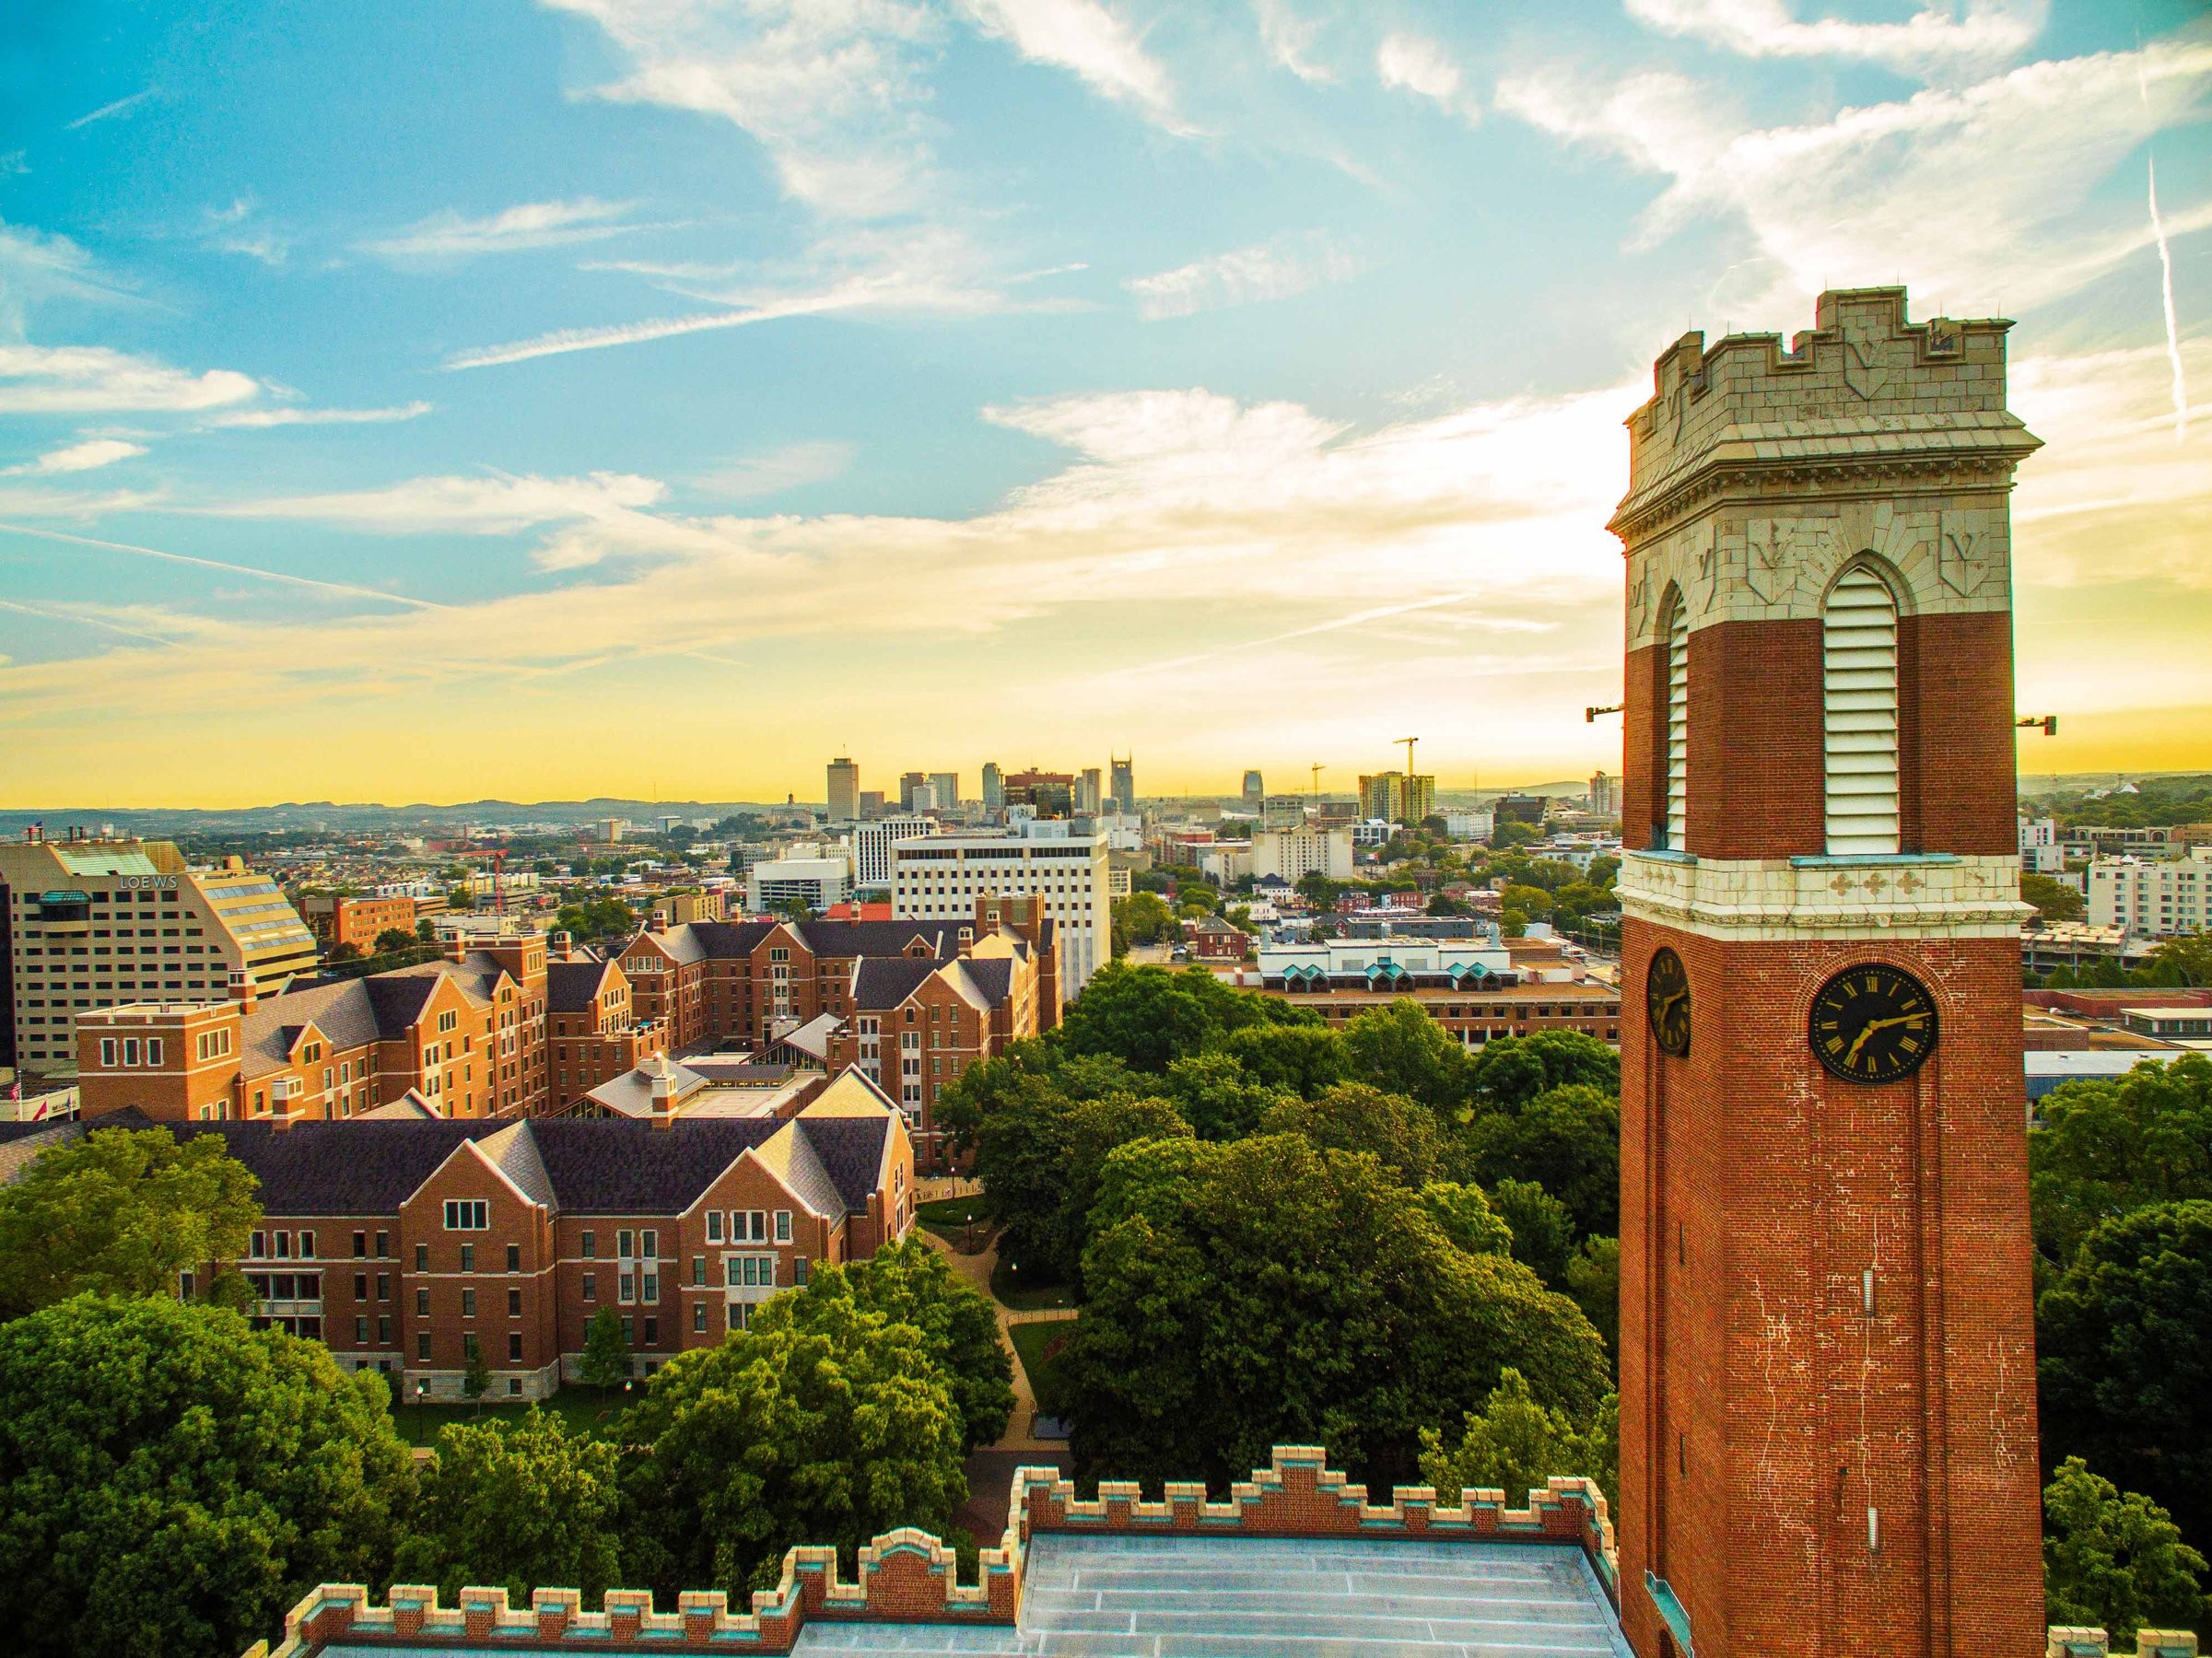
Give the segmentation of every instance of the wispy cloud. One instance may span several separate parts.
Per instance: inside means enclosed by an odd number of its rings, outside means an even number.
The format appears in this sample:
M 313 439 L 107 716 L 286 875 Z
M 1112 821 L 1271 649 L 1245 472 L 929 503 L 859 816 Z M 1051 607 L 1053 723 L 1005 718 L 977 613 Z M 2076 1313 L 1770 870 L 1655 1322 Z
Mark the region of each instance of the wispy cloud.
M 1326 234 L 1311 233 L 1206 257 L 1178 268 L 1127 281 L 1124 286 L 1138 298 L 1140 314 L 1149 321 L 1178 317 L 1206 310 L 1291 297 L 1322 285 L 1352 277 L 1367 268 L 1366 260 Z
M 70 238 L 29 227 L 0 224 L 0 334 L 23 333 L 29 313 L 46 301 L 64 298 L 107 303 L 129 298 L 128 290 L 99 270 L 91 254 Z
M 1171 84 L 1164 66 L 1146 53 L 1137 34 L 1124 19 L 1099 0 L 961 0 L 964 9 L 986 34 L 1007 41 L 1024 59 L 1069 69 L 1103 98 L 1133 105 L 1167 131 L 1189 136 L 1199 130 L 1176 113 Z
M 614 519 L 661 501 L 667 490 L 656 479 L 600 472 L 582 478 L 552 478 L 533 475 L 474 477 L 431 475 L 377 489 L 242 500 L 209 509 L 227 516 L 313 521 L 384 534 L 439 532 L 501 535 L 577 519 Z
M 1703 215 L 1740 216 L 1776 281 L 1755 309 L 1781 314 L 1843 273 L 1876 271 L 1949 307 L 2020 308 L 2079 289 L 2147 243 L 2140 218 L 2092 203 L 2092 192 L 2133 148 L 2163 125 L 2184 118 L 2212 83 L 2212 43 L 2186 41 L 2123 53 L 2042 62 L 1957 89 L 1927 89 L 1903 100 L 1843 110 L 1827 122 L 1764 129 L 1742 126 L 1709 88 L 1657 71 L 1594 91 L 1585 81 L 1527 76 L 1500 83 L 1498 104 L 1551 133 L 1600 146 L 1671 182 L 1640 218 L 1634 247 L 1651 247 Z
M 149 88 L 114 100 L 65 123 L 64 130 L 74 131 L 101 121 L 125 115 L 143 102 L 155 95 L 155 88 Z
M 1925 9 L 1899 23 L 1867 23 L 1832 18 L 1799 20 L 1788 0 L 1625 0 L 1627 13 L 1661 32 L 1698 39 L 1746 56 L 1763 58 L 1827 56 L 1874 61 L 1909 73 L 1949 59 L 1995 60 L 2014 56 L 2036 40 L 2047 18 L 2048 0 L 1932 0 Z
M 374 408 L 309 408 L 288 407 L 231 412 L 212 416 L 203 424 L 210 427 L 252 429 L 303 426 L 384 424 L 411 420 L 432 412 L 434 404 L 417 400 L 404 404 Z
M 849 469 L 856 449 L 849 442 L 824 440 L 790 444 L 765 454 L 742 458 L 692 479 L 694 486 L 729 500 L 744 500 L 778 494 L 786 490 L 834 479 Z
M 449 608 L 439 603 L 352 583 L 337 582 L 160 550 L 138 544 L 71 534 L 10 522 L 0 522 L 0 531 L 132 555 L 171 564 L 203 568 L 295 588 L 316 590 L 335 596 L 373 601 L 419 611 L 435 611 Z
M 2188 426 L 2188 398 L 2174 302 L 2171 250 L 2159 207 L 2154 157 L 2148 166 L 2149 216 L 2160 266 L 2162 313 L 2171 372 L 2171 398 L 2173 409 L 2176 444 L 2186 441 Z
M 363 250 L 388 259 L 452 260 L 604 239 L 635 228 L 625 222 L 635 204 L 604 202 L 587 196 L 567 201 L 557 200 L 519 204 L 486 216 L 470 217 L 449 208 L 431 215 L 399 232 L 362 243 Z
M 1319 21 L 1293 11 L 1289 0 L 1253 0 L 1261 40 L 1271 62 L 1309 84 L 1332 84 L 1339 78 L 1333 69 L 1314 61 L 1311 54 L 1321 26 Z
M 5 469 L 7 475 L 53 475 L 94 470 L 148 452 L 144 445 L 118 438 L 99 438 L 49 451 L 31 461 Z
M 650 342 L 685 334 L 746 326 L 763 321 L 846 309 L 865 302 L 864 292 L 842 289 L 766 305 L 646 320 L 630 323 L 557 330 L 518 342 L 464 350 L 450 356 L 442 367 L 451 370 L 505 365 L 545 356 Z
M 245 402 L 261 389 L 252 378 L 232 370 L 212 369 L 196 376 L 152 359 L 98 346 L 45 346 L 0 343 L 0 414 L 41 414 L 129 410 L 199 411 Z
M 1377 49 L 1375 72 L 1384 87 L 1414 94 L 1471 121 L 1479 117 L 1479 103 L 1465 88 L 1465 76 L 1445 47 L 1427 38 L 1401 31 L 1387 35 Z
M 253 223 L 259 212 L 259 202 L 250 193 L 235 197 L 228 208 L 204 210 L 203 216 L 207 227 L 203 244 L 216 251 L 250 257 L 273 268 L 282 267 L 289 261 L 290 246 L 287 239 L 267 225 Z

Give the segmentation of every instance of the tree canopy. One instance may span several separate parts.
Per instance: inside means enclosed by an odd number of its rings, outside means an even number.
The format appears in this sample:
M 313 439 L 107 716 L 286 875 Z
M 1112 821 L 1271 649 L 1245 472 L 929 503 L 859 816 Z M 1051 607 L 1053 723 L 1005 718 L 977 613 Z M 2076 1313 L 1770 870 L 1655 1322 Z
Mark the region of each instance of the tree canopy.
M 1539 1399 L 1519 1370 L 1507 1367 L 1480 1412 L 1467 1412 L 1460 1440 L 1448 1447 L 1438 1429 L 1422 1429 L 1419 1464 L 1421 1481 L 1436 1489 L 1440 1502 L 1457 1504 L 1467 1489 L 1501 1489 L 1509 1507 L 1520 1507 L 1553 1476 L 1584 1476 L 1595 1479 L 1609 1503 L 1618 1500 L 1618 1398 L 1609 1394 L 1585 1425 Z
M 181 1144 L 166 1127 L 144 1129 L 94 1128 L 80 1139 L 46 1150 L 14 1184 L 0 1187 L 0 1314 L 24 1314 L 85 1292 L 123 1296 L 177 1292 L 181 1273 L 244 1256 L 252 1230 L 261 1220 L 257 1178 L 232 1156 L 220 1135 L 188 1135 Z
M 2107 1220 L 2151 1203 L 2212 1197 L 2212 1059 L 2189 1054 L 2167 1065 L 2141 1064 L 2117 1080 L 2081 1080 L 2062 1084 L 2041 1103 L 2044 1127 L 2029 1137 L 2032 1225 L 2045 1276 L 2063 1270 L 2091 1230 Z
M 229 1658 L 275 1628 L 300 1594 L 319 1582 L 387 1582 L 396 1537 L 414 1497 L 409 1453 L 394 1432 L 380 1376 L 342 1372 L 322 1343 L 250 1328 L 236 1312 L 156 1297 L 120 1301 L 83 1295 L 0 1325 L 0 1543 L 10 1567 L 0 1578 L 0 1623 L 29 1658 L 99 1653 Z
M 2043 1544 L 2046 1614 L 2050 1625 L 2104 1628 L 2115 1645 L 2131 1640 L 2142 1627 L 2198 1629 L 2208 1609 L 2199 1585 L 2207 1564 L 2203 1554 L 2185 1544 L 2167 1511 L 2137 1493 L 2121 1493 L 2111 1482 L 2092 1473 L 2079 1456 L 2068 1456 L 2042 1492 L 2047 1529 Z
M 620 1576 L 621 1497 L 615 1446 L 568 1429 L 560 1418 L 533 1407 L 520 1422 L 456 1422 L 440 1430 L 435 1457 L 423 1475 L 420 1507 L 397 1552 L 396 1574 L 404 1581 L 437 1584 L 449 1603 L 463 1585 L 506 1585 L 513 1605 L 526 1605 L 532 1589 L 547 1584 L 576 1587 L 591 1605 Z
M 648 1452 L 632 1460 L 624 1482 L 632 1524 L 625 1558 L 626 1576 L 665 1591 L 719 1586 L 735 1594 L 774 1582 L 785 1549 L 800 1543 L 833 1545 L 849 1552 L 885 1530 L 910 1524 L 942 1534 L 966 1496 L 960 1409 L 922 1332 L 837 1295 L 811 1302 L 802 1323 L 795 1296 L 780 1296 L 762 1305 L 752 1325 L 715 1347 L 685 1350 L 657 1370 L 628 1419 L 629 1433 Z
M 1335 1459 L 1385 1483 L 1411 1473 L 1420 1429 L 1477 1408 L 1510 1362 L 1527 1373 L 1547 1400 L 1579 1415 L 1593 1411 L 1607 1387 L 1604 1349 L 1580 1311 L 1506 1256 L 1464 1251 L 1433 1221 L 1420 1194 L 1397 1182 L 1374 1157 L 1317 1147 L 1300 1135 L 1272 1135 L 1231 1143 L 1145 1141 L 1107 1158 L 1083 1271 L 1090 1298 L 1060 1365 L 1074 1418 L 1073 1453 L 1080 1471 L 1150 1479 L 1200 1475 L 1216 1483 L 1245 1475 L 1278 1442 L 1324 1443 Z

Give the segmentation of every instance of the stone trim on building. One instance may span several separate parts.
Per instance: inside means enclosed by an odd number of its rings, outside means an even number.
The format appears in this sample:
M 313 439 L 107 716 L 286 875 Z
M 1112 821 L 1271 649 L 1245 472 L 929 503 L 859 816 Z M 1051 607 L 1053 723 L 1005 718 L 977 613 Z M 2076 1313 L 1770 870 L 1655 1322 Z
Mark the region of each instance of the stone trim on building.
M 2019 899 L 2018 856 L 1914 855 L 1724 859 L 1660 851 L 1624 852 L 1615 888 L 1625 917 L 1715 938 L 1746 941 L 1863 938 L 1874 928 L 1891 937 L 1921 939 L 2015 938 L 2032 909 Z

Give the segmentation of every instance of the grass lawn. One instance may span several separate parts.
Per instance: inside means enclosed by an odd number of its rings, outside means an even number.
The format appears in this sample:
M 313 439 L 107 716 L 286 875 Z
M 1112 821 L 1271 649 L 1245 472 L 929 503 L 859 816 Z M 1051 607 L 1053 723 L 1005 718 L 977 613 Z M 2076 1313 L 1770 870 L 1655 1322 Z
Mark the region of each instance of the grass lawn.
M 916 1217 L 922 1228 L 957 1249 L 968 1252 L 971 1244 L 979 1249 L 989 1239 L 990 1223 L 980 1194 L 966 1197 L 935 1200 L 917 1205 Z
M 392 1411 L 401 1437 L 415 1446 L 434 1444 L 439 1429 L 451 1422 L 502 1419 L 518 1423 L 527 1412 L 528 1403 L 487 1397 L 481 1406 L 471 1404 L 395 1402 Z M 573 1384 L 563 1387 L 544 1407 L 563 1418 L 572 1430 L 607 1436 L 626 1406 L 638 1395 Z
M 1076 1306 L 1071 1287 L 1061 1284 L 1024 1285 L 1002 1257 L 993 1271 L 990 1282 L 992 1295 L 1003 1305 L 1012 1311 L 1031 1311 Z
M 1058 1370 L 1059 1351 L 1074 1329 L 1074 1321 L 1050 1320 L 1010 1325 L 1009 1333 L 1041 1412 L 1052 1416 L 1063 1415 Z

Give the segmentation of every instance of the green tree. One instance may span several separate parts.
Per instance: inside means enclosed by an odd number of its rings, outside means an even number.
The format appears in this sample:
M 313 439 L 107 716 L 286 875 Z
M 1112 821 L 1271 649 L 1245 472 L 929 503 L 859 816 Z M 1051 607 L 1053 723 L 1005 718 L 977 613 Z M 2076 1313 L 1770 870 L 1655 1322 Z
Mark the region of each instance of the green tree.
M 387 1582 L 396 1535 L 413 1501 L 410 1454 L 393 1430 L 381 1377 L 342 1372 L 321 1343 L 251 1329 L 236 1313 L 155 1297 L 122 1300 L 79 1296 L 0 1326 L 0 1541 L 11 1564 L 0 1580 L 0 1622 L 27 1658 L 102 1653 L 228 1658 L 274 1629 L 305 1590 L 322 1582 Z
M 1388 1093 L 1363 1082 L 1348 1082 L 1325 1090 L 1309 1102 L 1286 1098 L 1270 1110 L 1260 1127 L 1264 1134 L 1298 1134 L 1319 1147 L 1374 1155 L 1398 1180 L 1415 1187 L 1447 1174 L 1447 1144 L 1431 1109 L 1402 1094 Z
M 415 941 L 422 943 L 436 943 L 437 934 L 434 922 L 427 917 L 417 921 L 415 929 Z
M 620 1387 L 633 1376 L 631 1353 L 622 1329 L 619 1316 L 611 1306 L 602 1306 L 587 1322 L 584 1347 L 579 1366 L 579 1380 L 587 1386 L 608 1389 Z
M 1508 1178 L 1495 1183 L 1489 1193 L 1492 1208 L 1513 1232 L 1512 1257 L 1528 1267 L 1547 1286 L 1564 1289 L 1568 1266 L 1574 1249 L 1574 1225 L 1568 1208 L 1539 1183 Z
M 2173 1512 L 2186 1536 L 2212 1534 L 2212 1200 L 2156 1204 L 2103 1221 L 2087 1235 L 2068 1267 L 2038 1302 L 2039 1389 L 2044 1442 L 2083 1456 L 2130 1489 L 2140 1490 Z
M 1511 1255 L 1511 1229 L 1499 1218 L 1479 1186 L 1445 1182 L 1432 1182 L 1422 1186 L 1420 1195 L 1423 1206 L 1443 1234 L 1454 1244 L 1470 1254 Z
M 404 1581 L 437 1584 L 450 1604 L 462 1585 L 506 1585 L 513 1605 L 526 1605 L 532 1589 L 547 1584 L 576 1587 L 591 1605 L 619 1578 L 618 1540 L 621 1532 L 619 1458 L 615 1446 L 568 1429 L 561 1419 L 533 1407 L 520 1423 L 464 1422 L 446 1426 L 422 1480 L 422 1501 L 397 1554 L 396 1574 Z
M 2066 1267 L 2088 1232 L 2104 1220 L 2151 1203 L 2212 1197 L 2212 1059 L 2185 1054 L 2166 1067 L 2145 1062 L 2115 1080 L 2083 1080 L 2063 1084 L 2042 1101 L 2044 1126 L 2028 1136 L 2032 1227 L 2045 1277 Z
M 1523 1036 L 1503 1037 L 1489 1043 L 1473 1057 L 1470 1091 L 1475 1108 L 1516 1111 L 1547 1091 L 1573 1084 L 1586 1085 L 1619 1099 L 1621 1064 L 1616 1050 L 1581 1032 L 1551 1031 Z
M 2102 1627 L 2115 1644 L 2130 1640 L 2142 1627 L 2196 1629 L 2208 1611 L 2199 1581 L 2207 1565 L 2204 1555 L 2185 1544 L 2167 1511 L 2136 1492 L 2121 1493 L 2111 1482 L 2092 1473 L 2080 1456 L 2067 1456 L 2042 1492 L 2046 1526 L 2043 1543 L 2046 1617 L 2051 1626 Z
M 1115 920 L 1122 926 L 1129 940 L 1131 943 L 1153 944 L 1174 941 L 1180 937 L 1175 913 L 1159 895 L 1148 892 L 1133 892 L 1130 896 L 1115 906 Z
M 187 1135 L 181 1143 L 164 1127 L 147 1129 L 94 1128 L 79 1140 L 46 1150 L 14 1185 L 0 1186 L 0 1314 L 25 1314 L 84 1292 L 130 1296 L 176 1293 L 181 1273 L 242 1257 L 261 1214 L 256 1176 L 233 1158 L 219 1134 Z
M 884 1531 L 912 1524 L 942 1535 L 966 1497 L 960 1411 L 921 1331 L 837 1297 L 811 1304 L 802 1328 L 794 1319 L 796 1297 L 778 1297 L 764 1305 L 752 1325 L 718 1346 L 686 1350 L 660 1368 L 626 1419 L 627 1433 L 650 1453 L 634 1459 L 624 1480 L 631 1528 L 625 1546 L 625 1574 L 663 1591 L 719 1585 L 733 1594 L 773 1582 L 785 1549 L 799 1543 L 833 1545 L 848 1554 Z
M 1411 998 L 1398 998 L 1385 1008 L 1370 1009 L 1346 1022 L 1343 1037 L 1351 1077 L 1387 1092 L 1414 1098 L 1436 1112 L 1455 1115 L 1465 1102 L 1472 1066 L 1465 1048 Z
M 1240 1138 L 1255 1131 L 1264 1113 L 1285 1095 L 1254 1080 L 1233 1054 L 1214 1050 L 1177 1059 L 1169 1065 L 1165 1092 L 1194 1133 L 1204 1138 L 1221 1140 Z M 1271 1032 L 1306 1028 L 1269 1026 L 1255 1029 Z
M 2086 899 L 2079 890 L 2049 875 L 2023 871 L 2020 877 L 2020 893 L 2023 900 L 2034 906 L 2043 919 L 2053 921 L 2079 921 L 2086 913 Z
M 350 941 L 342 941 L 332 946 L 325 955 L 326 963 L 340 963 L 362 959 L 364 953 L 358 945 Z M 414 935 L 406 932 L 405 937 L 411 945 L 414 941 Z
M 1508 1362 L 1524 1369 L 1545 1398 L 1575 1414 L 1593 1409 L 1607 1385 L 1603 1345 L 1578 1311 L 1507 1256 L 1463 1251 L 1433 1221 L 1420 1194 L 1399 1184 L 1371 1158 L 1324 1150 L 1297 1136 L 1264 1136 L 1235 1142 L 1154 1141 L 1126 1146 L 1107 1159 L 1083 1268 L 1089 1299 L 1060 1364 L 1076 1427 L 1071 1446 L 1082 1477 L 1241 1478 L 1282 1442 L 1325 1444 L 1337 1463 L 1382 1486 L 1411 1474 L 1419 1429 L 1479 1407 Z
M 1063 1015 L 1056 1039 L 1070 1055 L 1114 1057 L 1139 1072 L 1164 1073 L 1172 1060 L 1202 1051 L 1230 1033 L 1255 1025 L 1317 1022 L 1318 1018 L 1272 998 L 1236 991 L 1222 984 L 1208 969 L 1194 966 L 1178 972 L 1111 962 L 1098 971 Z
M 373 952 L 380 955 L 415 948 L 422 940 L 415 931 L 406 928 L 390 928 L 378 932 L 374 941 Z
M 1295 890 L 1316 909 L 1325 911 L 1333 909 L 1340 897 L 1350 889 L 1347 884 L 1333 880 L 1317 870 L 1309 870 L 1296 882 Z
M 1566 1265 L 1564 1288 L 1605 1339 L 1609 1352 L 1614 1355 L 1618 1366 L 1620 1308 L 1620 1243 L 1614 1236 L 1586 1237 Z
M 1253 1081 L 1271 1091 L 1310 1097 L 1348 1078 L 1350 1062 L 1341 1033 L 1317 1022 L 1311 1023 L 1255 1025 L 1233 1033 L 1221 1046 Z
M 1004 1432 L 1014 1406 L 1012 1362 L 1000 1332 L 996 1310 L 989 1300 L 959 1279 L 945 1257 L 916 1236 L 882 1245 L 870 1260 L 840 1267 L 833 1264 L 816 1267 L 807 1286 L 794 1295 L 790 1316 L 797 1328 L 813 1328 L 820 1304 L 843 1299 L 895 1325 L 910 1326 L 921 1333 L 929 1355 L 939 1367 L 962 1420 L 964 1451 L 996 1442 Z
M 1576 1227 L 1584 1232 L 1611 1236 L 1619 1231 L 1620 1107 L 1617 1093 L 1589 1083 L 1572 1083 L 1548 1090 L 1514 1106 L 1478 1112 L 1464 1135 L 1475 1178 L 1488 1185 L 1509 1178 L 1537 1181 L 1565 1204 Z
M 1508 1507 L 1520 1507 L 1553 1476 L 1584 1477 L 1596 1480 L 1609 1504 L 1618 1499 L 1617 1401 L 1609 1394 L 1585 1426 L 1539 1398 L 1520 1370 L 1505 1367 L 1480 1412 L 1467 1412 L 1459 1442 L 1447 1448 L 1439 1430 L 1430 1427 L 1421 1430 L 1419 1465 L 1422 1482 L 1435 1488 L 1440 1502 L 1456 1505 L 1468 1489 L 1502 1490 Z
M 471 1333 L 465 1338 L 465 1358 L 462 1385 L 464 1395 L 472 1401 L 480 1401 L 491 1386 L 492 1377 L 487 1360 L 474 1334 Z
M 1529 921 L 1540 921 L 1550 918 L 1552 907 L 1551 893 L 1542 888 L 1522 882 L 1510 882 L 1502 892 L 1500 898 L 1503 910 L 1518 914 Z
M 2212 985 L 2212 932 L 2202 931 L 2164 940 L 2153 950 L 2146 967 L 2162 981 L 2183 987 L 2203 987 Z

